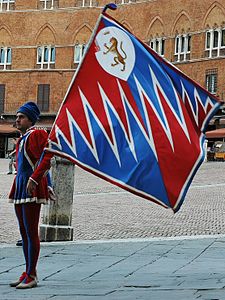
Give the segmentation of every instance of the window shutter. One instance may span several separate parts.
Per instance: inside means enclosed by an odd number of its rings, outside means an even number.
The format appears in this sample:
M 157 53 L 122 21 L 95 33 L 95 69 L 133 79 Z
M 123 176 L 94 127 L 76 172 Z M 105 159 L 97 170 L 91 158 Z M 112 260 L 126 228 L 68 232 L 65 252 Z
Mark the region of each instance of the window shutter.
M 50 85 L 48 84 L 39 84 L 38 87 L 37 102 L 38 108 L 39 106 L 40 111 L 49 111 L 49 103 L 50 89 Z
M 5 97 L 5 84 L 0 84 L 0 113 L 3 113 L 4 111 Z
M 218 70 L 216 69 L 210 69 L 206 70 L 206 89 L 210 92 L 214 94 L 218 93 L 217 92 L 217 78 Z
M 49 100 L 50 90 L 50 86 L 49 84 L 45 84 L 43 88 L 44 92 L 43 103 L 43 111 L 48 111 L 49 109 Z
M 42 106 L 43 92 L 43 84 L 39 84 L 38 87 L 37 102 L 38 108 L 39 106 L 40 111 L 42 111 Z

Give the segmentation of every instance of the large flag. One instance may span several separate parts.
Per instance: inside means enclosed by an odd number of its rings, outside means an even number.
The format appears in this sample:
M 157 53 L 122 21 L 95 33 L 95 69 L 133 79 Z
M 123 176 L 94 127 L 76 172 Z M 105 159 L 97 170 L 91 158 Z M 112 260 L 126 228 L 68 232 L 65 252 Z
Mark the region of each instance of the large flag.
M 176 212 L 180 208 L 194 175 L 204 159 L 204 132 L 209 121 L 220 105 L 218 99 L 209 93 L 161 57 L 110 16 L 103 12 L 99 18 L 83 59 L 73 78 L 49 136 L 49 146 L 47 150 L 66 158 L 90 172 L 137 195 L 155 202 L 165 207 L 171 208 Z

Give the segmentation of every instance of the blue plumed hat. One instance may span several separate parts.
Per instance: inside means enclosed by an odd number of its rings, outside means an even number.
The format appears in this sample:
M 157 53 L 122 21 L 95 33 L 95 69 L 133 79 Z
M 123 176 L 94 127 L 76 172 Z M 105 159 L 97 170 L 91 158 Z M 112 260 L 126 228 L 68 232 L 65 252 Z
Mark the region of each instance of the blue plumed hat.
M 23 105 L 22 105 L 17 111 L 18 114 L 19 112 L 24 114 L 31 120 L 33 125 L 35 124 L 39 117 L 40 113 L 40 111 L 36 103 L 29 101 L 31 102 L 27 102 Z

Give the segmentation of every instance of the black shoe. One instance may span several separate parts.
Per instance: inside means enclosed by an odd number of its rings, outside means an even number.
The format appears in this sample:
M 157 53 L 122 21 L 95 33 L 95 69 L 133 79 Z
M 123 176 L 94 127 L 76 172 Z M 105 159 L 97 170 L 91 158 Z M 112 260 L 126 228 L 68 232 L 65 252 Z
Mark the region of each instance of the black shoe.
M 18 240 L 16 244 L 16 246 L 22 246 L 22 240 Z
M 12 174 L 12 172 L 8 172 L 7 175 Z

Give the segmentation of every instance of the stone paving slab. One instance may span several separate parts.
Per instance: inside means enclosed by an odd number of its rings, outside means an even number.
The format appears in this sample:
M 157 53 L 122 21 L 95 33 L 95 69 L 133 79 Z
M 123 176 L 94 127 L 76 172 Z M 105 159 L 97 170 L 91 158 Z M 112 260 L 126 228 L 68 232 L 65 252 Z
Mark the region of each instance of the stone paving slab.
M 9 287 L 8 283 L 16 278 L 24 269 L 22 258 L 22 249 L 17 247 L 8 245 L 0 248 L 0 299 L 7 300 L 14 299 L 44 299 L 69 300 L 75 299 L 79 300 L 90 299 L 122 300 L 127 299 L 131 300 L 135 299 L 186 300 L 202 299 L 208 300 L 225 300 L 225 265 L 224 261 L 225 243 L 225 235 L 216 236 L 202 236 L 194 237 L 138 239 L 129 240 L 73 242 L 61 243 L 43 243 L 38 268 L 39 284 L 37 288 L 24 291 Z

